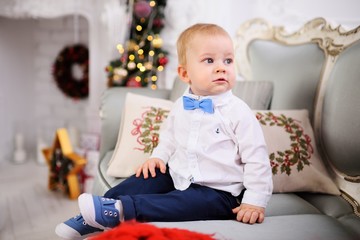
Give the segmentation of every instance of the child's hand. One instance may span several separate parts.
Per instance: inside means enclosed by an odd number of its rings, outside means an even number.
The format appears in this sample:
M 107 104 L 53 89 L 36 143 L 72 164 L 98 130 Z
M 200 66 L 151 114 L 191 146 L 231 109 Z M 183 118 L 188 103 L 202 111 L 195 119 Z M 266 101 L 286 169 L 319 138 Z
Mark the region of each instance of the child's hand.
M 253 224 L 257 222 L 257 223 L 261 223 L 265 220 L 264 219 L 265 208 L 252 205 L 244 203 L 243 203 L 238 207 L 237 207 L 232 210 L 234 214 L 237 214 L 236 218 L 238 222 L 239 221 L 245 223 Z
M 143 174 L 145 180 L 146 179 L 147 179 L 149 175 L 148 174 L 150 171 L 150 175 L 153 177 L 157 176 L 156 175 L 155 168 L 159 168 L 162 174 L 166 172 L 166 166 L 164 162 L 160 159 L 156 158 L 151 158 L 146 161 L 137 169 L 136 173 L 136 177 L 140 177 L 141 173 Z

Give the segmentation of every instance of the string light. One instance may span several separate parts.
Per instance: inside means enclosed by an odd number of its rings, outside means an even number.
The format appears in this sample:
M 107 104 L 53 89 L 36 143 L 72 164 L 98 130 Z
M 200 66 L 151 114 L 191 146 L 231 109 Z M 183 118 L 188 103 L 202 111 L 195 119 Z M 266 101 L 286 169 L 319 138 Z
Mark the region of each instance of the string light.
M 120 54 L 123 54 L 124 53 L 124 49 L 122 44 L 118 44 L 117 47 L 118 50 Z

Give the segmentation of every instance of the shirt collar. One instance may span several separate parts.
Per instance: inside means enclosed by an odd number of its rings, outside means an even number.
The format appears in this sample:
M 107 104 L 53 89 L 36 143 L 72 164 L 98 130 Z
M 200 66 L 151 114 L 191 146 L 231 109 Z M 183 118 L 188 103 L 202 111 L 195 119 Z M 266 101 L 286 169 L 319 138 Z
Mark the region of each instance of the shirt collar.
M 196 100 L 211 99 L 214 105 L 215 106 L 217 107 L 228 103 L 231 99 L 233 95 L 233 94 L 231 90 L 229 90 L 223 93 L 216 95 L 202 96 L 196 95 L 192 93 L 190 87 L 188 87 L 183 95 L 186 96 L 196 99 Z

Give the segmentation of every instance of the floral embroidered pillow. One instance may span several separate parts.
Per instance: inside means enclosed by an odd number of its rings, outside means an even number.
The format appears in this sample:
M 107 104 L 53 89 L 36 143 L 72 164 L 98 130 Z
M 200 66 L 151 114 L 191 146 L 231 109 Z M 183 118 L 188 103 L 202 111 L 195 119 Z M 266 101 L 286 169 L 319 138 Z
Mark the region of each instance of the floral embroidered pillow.
M 272 110 L 270 111 L 255 111 L 256 115 L 261 125 L 267 145 L 273 176 L 274 188 L 273 192 L 312 192 L 340 195 L 338 188 L 332 180 L 321 158 L 317 149 L 313 131 L 309 119 L 307 110 Z
M 116 146 L 108 167 L 107 172 L 108 176 L 123 178 L 128 177 L 134 174 L 136 169 L 150 156 L 153 150 L 157 145 L 161 125 L 166 118 L 173 104 L 172 101 L 156 98 L 148 97 L 131 93 L 127 93 L 124 106 L 124 110 L 122 114 L 122 118 Z

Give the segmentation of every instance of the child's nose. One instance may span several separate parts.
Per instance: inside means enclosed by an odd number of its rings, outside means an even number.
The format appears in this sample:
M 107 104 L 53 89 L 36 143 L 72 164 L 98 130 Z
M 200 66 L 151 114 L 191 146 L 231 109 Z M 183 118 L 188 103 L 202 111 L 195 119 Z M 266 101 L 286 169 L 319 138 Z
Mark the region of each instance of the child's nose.
M 224 63 L 222 62 L 217 62 L 216 67 L 216 73 L 225 73 L 226 71 L 226 67 Z
M 225 73 L 225 68 L 221 67 L 219 67 L 216 69 L 216 73 Z

